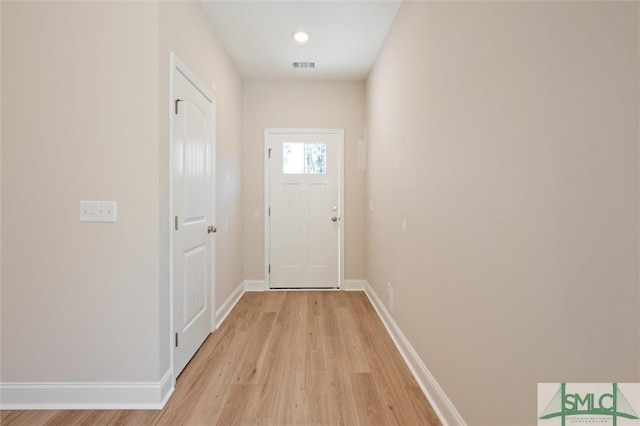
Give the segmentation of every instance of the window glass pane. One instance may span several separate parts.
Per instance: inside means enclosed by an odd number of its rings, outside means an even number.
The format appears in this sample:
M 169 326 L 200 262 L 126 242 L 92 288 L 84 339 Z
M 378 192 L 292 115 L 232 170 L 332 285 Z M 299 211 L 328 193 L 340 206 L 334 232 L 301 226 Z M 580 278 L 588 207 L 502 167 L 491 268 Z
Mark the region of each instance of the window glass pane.
M 322 174 L 326 173 L 326 144 L 318 143 L 306 143 L 305 146 L 305 173 L 310 174 Z
M 293 142 L 289 143 L 283 143 L 283 174 L 326 174 L 326 144 L 318 143 L 298 143 Z
M 301 174 L 305 173 L 304 148 L 304 143 L 283 143 L 283 174 Z

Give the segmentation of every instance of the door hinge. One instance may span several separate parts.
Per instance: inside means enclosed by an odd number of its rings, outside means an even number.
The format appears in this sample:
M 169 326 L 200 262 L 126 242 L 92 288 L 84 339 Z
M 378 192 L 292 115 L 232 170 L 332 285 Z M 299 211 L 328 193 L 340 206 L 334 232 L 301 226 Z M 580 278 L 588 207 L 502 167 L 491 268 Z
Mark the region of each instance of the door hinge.
M 178 230 L 178 226 L 179 218 L 178 216 L 175 216 L 174 225 L 175 230 Z
M 183 101 L 180 99 L 175 99 L 174 104 L 174 108 L 176 116 L 179 112 L 178 111 L 178 106 L 179 102 Z
M 271 266 L 269 263 L 268 268 L 268 272 L 270 275 L 271 271 Z
M 178 333 L 175 333 L 175 347 L 178 347 Z
M 271 153 L 272 149 L 270 147 L 268 150 L 268 158 L 271 158 Z
M 271 209 L 269 206 L 268 210 L 268 214 L 270 217 L 271 213 Z

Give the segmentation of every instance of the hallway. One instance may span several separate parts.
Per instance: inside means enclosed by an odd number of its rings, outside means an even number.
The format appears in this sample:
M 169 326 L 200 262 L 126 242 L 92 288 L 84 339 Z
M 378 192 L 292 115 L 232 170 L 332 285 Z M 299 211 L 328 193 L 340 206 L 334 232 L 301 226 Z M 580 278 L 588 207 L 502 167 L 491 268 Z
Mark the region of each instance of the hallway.
M 345 425 L 384 424 L 439 425 L 439 421 L 406 366 L 365 294 L 361 292 L 273 292 L 245 293 L 222 326 L 208 338 L 177 381 L 175 393 L 162 411 L 2 411 L 2 425 L 75 425 L 84 424 L 117 425 L 181 424 L 296 425 Z
M 451 426 L 552 424 L 556 419 L 539 419 L 550 399 L 539 384 L 640 383 L 640 1 L 515 2 L 386 0 L 382 1 L 0 1 L 0 181 L 0 406 L 3 424 L 428 424 L 432 419 Z M 277 151 L 266 136 L 275 129 L 282 133 L 343 132 L 342 154 L 316 170 L 338 167 L 339 195 L 330 197 L 315 180 L 311 198 L 298 185 L 313 178 L 324 141 L 280 140 Z M 340 292 L 285 293 L 270 289 L 302 286 L 302 278 L 277 282 L 278 267 L 304 265 L 310 269 L 338 262 L 338 281 L 321 283 Z M 274 194 L 273 169 L 292 177 L 285 192 Z M 178 192 L 181 173 L 198 181 Z M 315 226 L 306 226 L 298 210 L 312 212 Z M 186 118 L 189 104 L 199 111 L 199 121 Z M 182 244 L 192 228 L 199 230 L 191 245 Z M 307 34 L 307 43 L 295 39 L 299 31 Z M 194 107 L 203 97 L 208 107 Z

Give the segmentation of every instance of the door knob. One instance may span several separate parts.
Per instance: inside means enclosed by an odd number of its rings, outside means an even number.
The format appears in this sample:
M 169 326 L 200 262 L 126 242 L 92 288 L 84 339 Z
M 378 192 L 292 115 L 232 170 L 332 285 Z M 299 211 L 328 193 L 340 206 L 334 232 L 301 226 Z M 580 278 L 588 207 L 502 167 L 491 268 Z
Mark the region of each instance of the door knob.
M 211 225 L 209 226 L 208 227 L 207 232 L 210 233 L 215 233 L 217 232 L 217 228 Z
M 337 217 L 335 216 L 334 216 L 330 219 L 334 222 L 338 221 L 337 220 Z

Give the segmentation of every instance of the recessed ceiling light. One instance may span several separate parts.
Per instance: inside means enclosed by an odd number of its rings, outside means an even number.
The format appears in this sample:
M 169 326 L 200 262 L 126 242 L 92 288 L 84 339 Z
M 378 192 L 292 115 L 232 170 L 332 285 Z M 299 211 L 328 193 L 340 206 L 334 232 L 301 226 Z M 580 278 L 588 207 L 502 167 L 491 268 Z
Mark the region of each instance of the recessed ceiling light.
M 299 43 L 303 43 L 307 42 L 309 38 L 309 34 L 303 31 L 297 31 L 293 33 L 293 39 Z

